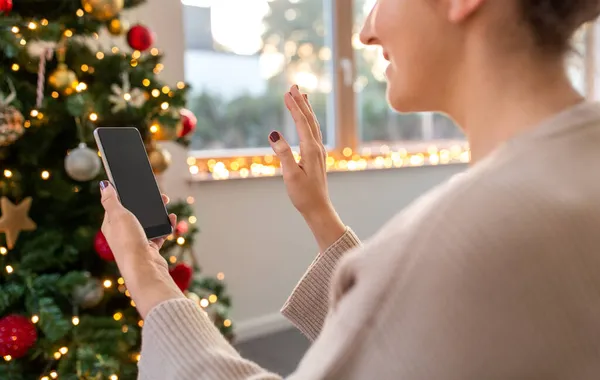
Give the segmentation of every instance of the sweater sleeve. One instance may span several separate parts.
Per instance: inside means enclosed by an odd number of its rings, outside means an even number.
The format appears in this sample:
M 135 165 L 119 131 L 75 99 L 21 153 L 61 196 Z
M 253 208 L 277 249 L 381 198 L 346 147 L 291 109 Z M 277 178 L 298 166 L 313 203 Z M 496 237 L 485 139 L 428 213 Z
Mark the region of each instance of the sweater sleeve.
M 314 260 L 284 305 L 281 311 L 284 316 L 289 320 L 307 337 L 311 340 L 315 340 L 322 328 L 329 306 L 329 289 L 332 276 L 340 258 L 351 249 L 361 246 L 361 241 L 351 229 L 347 228 L 345 233 L 334 243 Z
M 206 380 L 281 380 L 280 376 L 263 369 L 253 362 L 243 359 L 238 353 L 226 340 L 216 328 L 205 312 L 194 302 L 184 298 L 165 301 L 152 309 L 145 321 L 144 327 L 142 331 L 142 350 L 139 365 L 139 380 L 178 380 L 183 379 Z

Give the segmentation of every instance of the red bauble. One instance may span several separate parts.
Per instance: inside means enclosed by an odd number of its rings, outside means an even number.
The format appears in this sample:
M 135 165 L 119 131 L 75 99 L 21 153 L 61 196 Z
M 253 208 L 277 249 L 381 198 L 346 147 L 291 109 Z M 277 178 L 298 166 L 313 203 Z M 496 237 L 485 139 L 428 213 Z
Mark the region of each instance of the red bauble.
M 37 339 L 37 333 L 34 324 L 26 317 L 19 315 L 10 315 L 0 319 L 0 357 L 10 356 L 13 358 L 19 358 L 25 356 L 30 348 L 34 345 Z
M 106 261 L 115 261 L 115 258 L 112 252 L 106 239 L 101 230 L 99 230 L 94 238 L 94 247 L 96 251 L 101 258 Z
M 188 265 L 183 263 L 179 263 L 174 267 L 169 270 L 169 272 L 174 281 L 181 291 L 186 291 L 189 287 L 192 281 L 193 269 Z
M 176 226 L 175 229 L 175 234 L 177 235 L 181 235 L 187 233 L 189 229 L 189 226 L 187 222 L 185 221 L 179 221 Z
M 13 6 L 13 1 L 11 0 L 0 0 L 0 13 L 8 13 L 12 10 Z
M 181 121 L 182 127 L 178 134 L 178 137 L 184 137 L 186 136 L 195 130 L 197 123 L 197 119 L 195 115 L 190 111 L 186 109 L 181 109 L 180 111 Z
M 132 27 L 131 27 L 127 34 L 127 41 L 130 47 L 135 50 L 144 51 L 148 49 L 153 45 L 154 41 L 154 33 L 145 26 L 138 24 Z

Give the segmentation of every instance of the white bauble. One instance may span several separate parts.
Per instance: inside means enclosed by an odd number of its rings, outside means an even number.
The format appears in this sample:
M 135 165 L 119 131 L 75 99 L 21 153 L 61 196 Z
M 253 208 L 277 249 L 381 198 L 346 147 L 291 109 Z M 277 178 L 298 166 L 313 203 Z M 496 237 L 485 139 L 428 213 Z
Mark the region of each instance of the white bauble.
M 74 180 L 82 182 L 88 181 L 94 179 L 99 173 L 101 169 L 101 164 L 100 159 L 96 151 L 88 148 L 86 144 L 82 142 L 78 147 L 70 152 L 65 159 L 65 169 L 68 175 Z
M 85 309 L 92 308 L 96 306 L 103 300 L 104 294 L 104 289 L 102 283 L 97 279 L 91 276 L 86 284 L 75 287 L 73 291 L 73 297 L 74 303 L 80 307 Z

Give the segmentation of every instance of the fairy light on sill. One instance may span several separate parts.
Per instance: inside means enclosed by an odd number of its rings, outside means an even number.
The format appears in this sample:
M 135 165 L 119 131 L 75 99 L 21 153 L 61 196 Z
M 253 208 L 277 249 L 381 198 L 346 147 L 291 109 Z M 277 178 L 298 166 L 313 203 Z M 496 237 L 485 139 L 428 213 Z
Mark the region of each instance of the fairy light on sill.
M 438 147 L 432 146 L 424 152 L 410 153 L 405 149 L 393 150 L 388 146 L 383 146 L 376 151 L 372 155 L 370 149 L 363 149 L 361 154 L 355 153 L 349 148 L 342 149 L 342 156 L 338 158 L 328 156 L 326 160 L 327 169 L 332 172 L 347 171 L 360 171 L 372 169 L 385 169 L 407 167 L 416 167 L 455 163 L 468 163 L 470 159 L 470 150 L 465 147 L 456 145 L 448 149 L 438 149 Z M 193 157 L 187 158 L 188 168 L 191 174 L 197 176 L 199 180 L 207 179 L 220 180 L 233 178 L 264 177 L 274 176 L 280 173 L 279 163 L 274 161 L 272 154 L 267 156 L 242 157 L 227 159 L 220 161 L 209 159 L 203 164 Z M 298 153 L 294 152 L 296 160 L 300 159 Z

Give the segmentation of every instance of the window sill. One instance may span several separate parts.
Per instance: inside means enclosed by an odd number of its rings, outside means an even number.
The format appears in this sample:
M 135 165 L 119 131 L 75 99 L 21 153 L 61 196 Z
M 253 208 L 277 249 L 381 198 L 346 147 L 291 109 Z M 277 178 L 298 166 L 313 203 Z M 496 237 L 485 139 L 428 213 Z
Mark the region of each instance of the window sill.
M 374 155 L 342 154 L 343 155 L 330 154 L 327 159 L 327 167 L 329 173 L 381 170 L 463 164 L 470 162 L 470 152 L 467 146 L 455 146 L 449 149 L 430 148 L 427 152 L 417 152 L 409 153 L 405 151 L 388 152 L 384 154 Z M 248 179 L 276 177 L 281 175 L 279 163 L 273 155 L 245 157 L 234 157 L 226 159 L 200 159 L 192 157 L 188 158 L 189 171 L 191 175 L 190 182 L 199 182 Z M 296 155 L 298 161 L 300 157 Z

